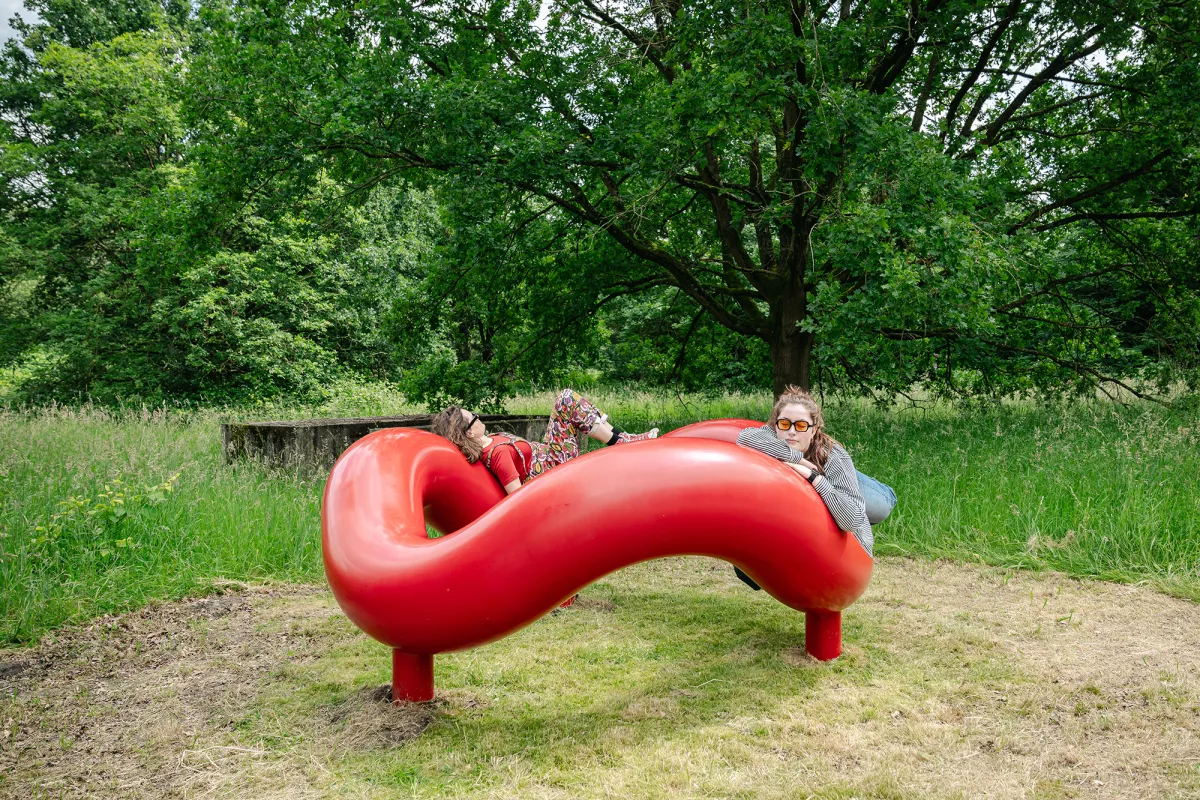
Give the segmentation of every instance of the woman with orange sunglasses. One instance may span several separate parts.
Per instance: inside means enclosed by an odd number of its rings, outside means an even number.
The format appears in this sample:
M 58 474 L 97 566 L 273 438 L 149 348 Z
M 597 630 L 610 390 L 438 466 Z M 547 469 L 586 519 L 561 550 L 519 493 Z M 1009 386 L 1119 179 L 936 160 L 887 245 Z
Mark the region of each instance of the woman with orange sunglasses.
M 851 532 L 870 555 L 873 550 L 872 524 L 877 524 L 889 515 L 896 502 L 895 493 L 891 488 L 857 471 L 847 450 L 825 432 L 822 410 L 809 393 L 794 386 L 788 386 L 775 403 L 767 426 L 743 429 L 738 437 L 738 443 L 765 453 L 782 461 L 811 483 L 826 505 L 839 528 Z

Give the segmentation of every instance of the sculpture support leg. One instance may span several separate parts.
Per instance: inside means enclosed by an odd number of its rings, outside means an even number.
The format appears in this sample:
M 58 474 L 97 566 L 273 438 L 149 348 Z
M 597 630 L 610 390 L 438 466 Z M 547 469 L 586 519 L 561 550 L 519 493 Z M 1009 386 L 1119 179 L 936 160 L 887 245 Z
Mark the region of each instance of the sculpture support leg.
M 433 654 L 414 654 L 393 650 L 393 667 L 392 698 L 394 703 L 406 702 L 425 702 L 434 699 Z
M 841 612 L 814 610 L 805 612 L 806 616 L 805 646 L 807 653 L 818 660 L 827 661 L 837 658 L 841 653 Z

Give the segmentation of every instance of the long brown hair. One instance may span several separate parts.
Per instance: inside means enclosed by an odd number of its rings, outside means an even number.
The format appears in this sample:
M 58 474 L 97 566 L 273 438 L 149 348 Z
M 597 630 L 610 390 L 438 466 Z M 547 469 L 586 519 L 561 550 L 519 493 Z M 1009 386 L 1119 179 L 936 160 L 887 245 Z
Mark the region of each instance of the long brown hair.
M 811 414 L 813 422 L 813 435 L 805 455 L 822 472 L 832 448 L 840 443 L 825 432 L 823 415 L 820 407 L 813 398 L 810 393 L 794 385 L 787 385 L 775 403 L 768 421 L 773 430 L 781 412 L 786 405 L 794 404 L 801 405 Z
M 471 438 L 467 435 L 468 426 L 463 414 L 464 409 L 455 405 L 450 405 L 434 417 L 431 426 L 433 432 L 448 439 L 460 449 L 469 462 L 473 464 L 478 461 L 482 453 L 483 447 L 479 440 Z

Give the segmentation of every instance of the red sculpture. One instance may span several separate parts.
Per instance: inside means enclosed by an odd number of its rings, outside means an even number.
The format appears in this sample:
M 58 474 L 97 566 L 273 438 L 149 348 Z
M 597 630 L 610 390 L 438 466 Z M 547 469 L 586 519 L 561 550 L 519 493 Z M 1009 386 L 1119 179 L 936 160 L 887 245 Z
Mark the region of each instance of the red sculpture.
M 719 420 L 687 426 L 656 440 L 605 448 L 562 465 L 508 496 L 482 464 L 470 465 L 451 443 L 430 433 L 402 428 L 380 430 L 353 444 L 336 463 L 326 484 L 322 514 L 324 565 L 332 591 L 347 616 L 367 634 L 393 648 L 393 699 L 425 702 L 433 697 L 433 654 L 486 645 L 533 622 L 597 579 L 633 563 L 674 555 L 709 555 L 737 565 L 777 600 L 806 614 L 806 650 L 816 658 L 829 661 L 841 653 L 840 612 L 864 592 L 874 563 L 853 537 L 837 528 L 817 493 L 791 469 L 763 454 L 732 444 L 740 428 L 760 424 L 744 420 Z M 449 536 L 428 539 L 426 524 Z

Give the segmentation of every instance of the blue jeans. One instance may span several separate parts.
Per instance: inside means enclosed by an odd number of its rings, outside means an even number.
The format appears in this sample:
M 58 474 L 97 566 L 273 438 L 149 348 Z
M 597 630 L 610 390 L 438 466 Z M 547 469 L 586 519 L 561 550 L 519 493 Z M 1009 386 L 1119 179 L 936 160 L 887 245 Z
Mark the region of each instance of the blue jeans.
M 871 525 L 877 525 L 888 517 L 896 505 L 897 499 L 894 490 L 885 484 L 860 472 L 857 472 L 860 487 L 865 503 L 866 514 Z

